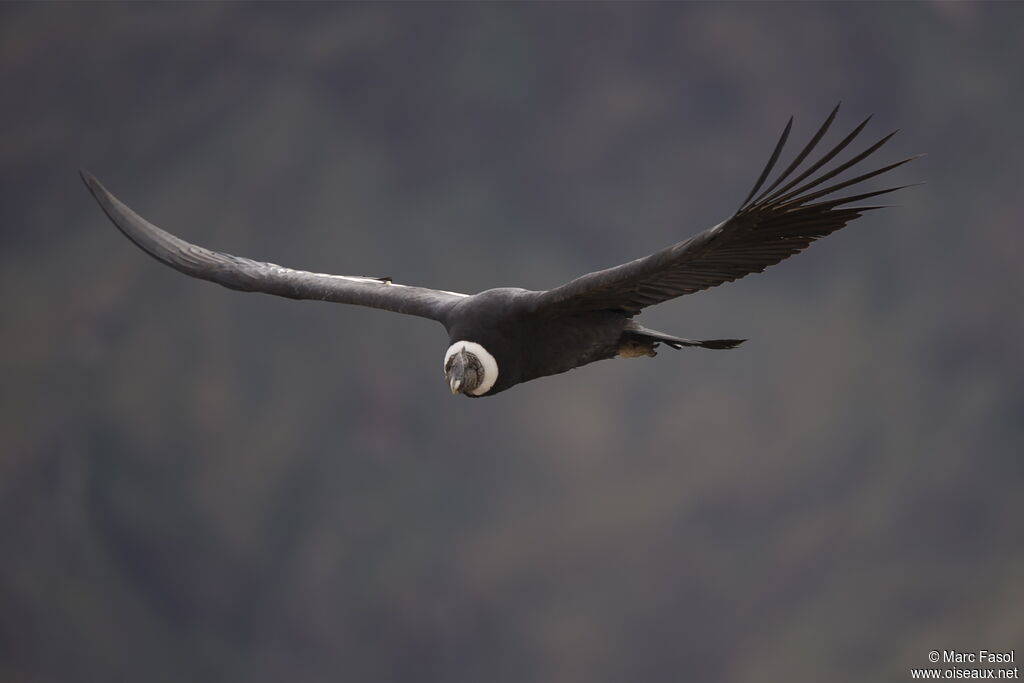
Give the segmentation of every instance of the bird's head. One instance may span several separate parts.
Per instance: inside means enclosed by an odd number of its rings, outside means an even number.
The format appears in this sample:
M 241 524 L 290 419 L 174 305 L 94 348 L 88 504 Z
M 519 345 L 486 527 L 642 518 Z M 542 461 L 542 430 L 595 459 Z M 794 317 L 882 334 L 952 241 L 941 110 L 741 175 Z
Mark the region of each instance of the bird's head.
M 480 385 L 484 374 L 482 364 L 477 356 L 471 352 L 463 349 L 456 352 L 447 359 L 445 367 L 445 376 L 452 393 L 472 394 Z
M 452 393 L 461 393 L 468 396 L 482 396 L 492 388 L 497 379 L 498 373 L 497 363 L 492 355 L 477 342 L 459 341 L 450 346 L 445 355 L 444 368 L 446 380 Z

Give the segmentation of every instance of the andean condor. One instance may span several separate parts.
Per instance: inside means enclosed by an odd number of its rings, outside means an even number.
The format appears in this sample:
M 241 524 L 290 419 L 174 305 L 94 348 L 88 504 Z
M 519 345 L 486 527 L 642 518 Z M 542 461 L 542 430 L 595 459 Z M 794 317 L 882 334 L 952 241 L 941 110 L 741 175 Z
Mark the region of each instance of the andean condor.
M 841 181 L 828 182 L 876 152 L 895 133 L 891 133 L 863 151 L 825 171 L 823 167 L 850 145 L 867 124 L 869 117 L 818 159 L 800 168 L 830 128 L 838 110 L 838 105 L 793 161 L 766 186 L 788 138 L 793 122 L 791 117 L 764 170 L 738 210 L 725 221 L 701 233 L 642 258 L 609 269 L 592 272 L 550 290 L 532 291 L 519 288 L 494 288 L 472 295 L 398 284 L 386 278 L 333 275 L 302 271 L 209 250 L 189 243 L 149 223 L 108 192 L 90 173 L 82 172 L 83 180 L 110 219 L 128 238 L 156 259 L 190 276 L 215 282 L 231 289 L 372 307 L 436 320 L 445 326 L 450 340 L 444 356 L 444 375 L 451 391 L 473 397 L 490 396 L 527 381 L 614 357 L 654 356 L 659 344 L 730 350 L 744 339 L 691 340 L 648 329 L 634 319 L 645 307 L 741 278 L 785 259 L 878 206 L 853 206 L 849 204 L 900 189 L 904 186 L 833 197 L 835 193 L 896 168 L 915 156 Z

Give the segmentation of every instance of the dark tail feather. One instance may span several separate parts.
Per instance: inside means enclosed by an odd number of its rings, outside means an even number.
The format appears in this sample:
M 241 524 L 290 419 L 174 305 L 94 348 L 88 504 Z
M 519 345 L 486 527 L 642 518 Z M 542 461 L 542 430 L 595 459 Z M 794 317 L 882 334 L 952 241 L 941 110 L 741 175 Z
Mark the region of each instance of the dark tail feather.
M 721 350 L 734 348 L 747 340 L 743 339 L 727 339 L 705 340 L 693 340 L 675 338 L 671 339 L 658 339 L 673 348 L 678 349 L 684 346 L 692 346 L 704 348 Z
M 637 329 L 629 331 L 633 336 L 643 339 L 663 343 L 675 349 L 679 349 L 685 346 L 722 350 L 734 348 L 745 341 L 745 339 L 694 340 L 673 336 L 637 325 Z

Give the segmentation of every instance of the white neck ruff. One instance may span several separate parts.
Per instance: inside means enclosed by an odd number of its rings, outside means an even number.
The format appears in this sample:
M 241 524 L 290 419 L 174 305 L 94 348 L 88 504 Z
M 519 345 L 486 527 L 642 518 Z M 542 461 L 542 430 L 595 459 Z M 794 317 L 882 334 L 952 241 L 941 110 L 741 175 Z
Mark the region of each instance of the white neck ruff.
M 475 396 L 481 396 L 490 390 L 494 385 L 498 377 L 498 366 L 494 357 L 481 345 L 475 342 L 467 341 L 457 341 L 448 348 L 445 355 L 443 367 L 447 367 L 448 361 L 454 354 L 464 350 L 478 358 L 484 370 L 484 376 L 480 384 L 469 393 Z

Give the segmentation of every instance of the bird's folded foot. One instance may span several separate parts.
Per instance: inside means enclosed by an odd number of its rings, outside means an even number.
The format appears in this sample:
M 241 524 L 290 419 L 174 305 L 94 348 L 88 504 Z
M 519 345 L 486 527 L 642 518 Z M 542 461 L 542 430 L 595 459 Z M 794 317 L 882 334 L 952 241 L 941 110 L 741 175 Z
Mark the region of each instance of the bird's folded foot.
M 653 357 L 657 355 L 655 348 L 659 343 L 648 340 L 627 337 L 621 341 L 616 356 L 624 358 Z

